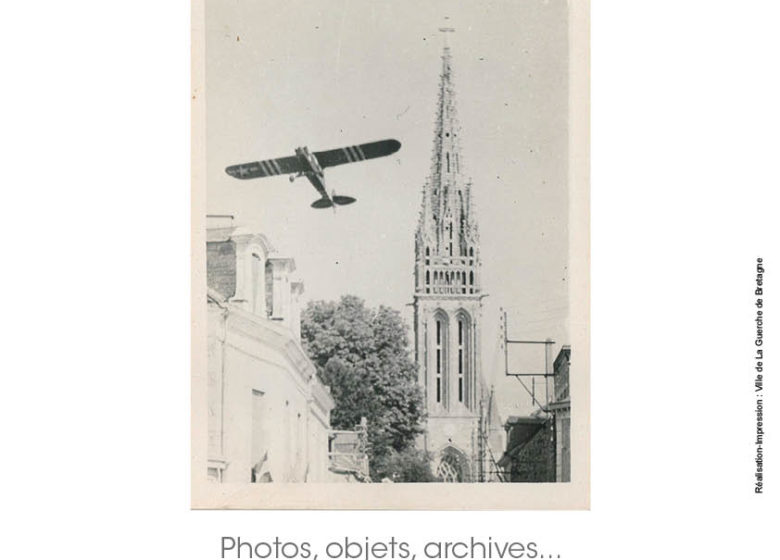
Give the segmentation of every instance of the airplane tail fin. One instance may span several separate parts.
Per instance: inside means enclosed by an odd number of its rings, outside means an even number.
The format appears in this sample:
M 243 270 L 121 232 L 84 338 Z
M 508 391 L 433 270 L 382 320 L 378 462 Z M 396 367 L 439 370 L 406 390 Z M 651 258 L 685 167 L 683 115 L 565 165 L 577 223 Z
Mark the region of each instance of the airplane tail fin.
M 311 205 L 312 208 L 319 209 L 334 207 L 334 205 L 342 206 L 354 203 L 356 199 L 352 197 L 345 196 L 333 195 L 331 198 L 324 197 L 313 202 Z

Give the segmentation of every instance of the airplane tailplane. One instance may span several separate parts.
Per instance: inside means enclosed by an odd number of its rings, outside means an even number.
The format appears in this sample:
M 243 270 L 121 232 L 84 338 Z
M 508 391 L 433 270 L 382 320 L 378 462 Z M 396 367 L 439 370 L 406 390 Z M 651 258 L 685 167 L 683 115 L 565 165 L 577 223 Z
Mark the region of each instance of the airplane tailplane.
M 332 198 L 333 202 L 337 205 L 346 205 L 354 203 L 356 200 L 355 198 L 347 196 L 334 195 Z
M 333 206 L 333 202 L 329 199 L 325 197 L 317 200 L 312 203 L 310 207 L 317 209 L 329 208 Z

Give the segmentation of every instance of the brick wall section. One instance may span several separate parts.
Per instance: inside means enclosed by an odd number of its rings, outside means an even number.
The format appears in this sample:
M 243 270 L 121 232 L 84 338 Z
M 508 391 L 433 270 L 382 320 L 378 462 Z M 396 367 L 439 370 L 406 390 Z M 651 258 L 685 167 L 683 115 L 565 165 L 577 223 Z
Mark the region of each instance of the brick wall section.
M 207 243 L 207 283 L 208 287 L 215 290 L 227 299 L 235 296 L 236 284 L 236 249 L 234 241 L 212 242 Z

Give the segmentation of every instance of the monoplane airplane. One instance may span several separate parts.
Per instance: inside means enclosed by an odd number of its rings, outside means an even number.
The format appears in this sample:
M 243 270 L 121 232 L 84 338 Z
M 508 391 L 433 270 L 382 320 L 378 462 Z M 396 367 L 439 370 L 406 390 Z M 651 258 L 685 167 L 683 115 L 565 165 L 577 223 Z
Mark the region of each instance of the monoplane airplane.
M 402 145 L 397 140 L 389 139 L 313 153 L 306 147 L 296 148 L 294 156 L 285 157 L 235 165 L 227 167 L 225 171 L 230 175 L 239 179 L 261 178 L 283 174 L 291 174 L 289 178 L 291 182 L 300 177 L 305 177 L 310 181 L 321 197 L 310 205 L 318 209 L 350 204 L 355 202 L 355 198 L 347 196 L 329 195 L 325 187 L 324 168 L 391 155 L 399 150 Z

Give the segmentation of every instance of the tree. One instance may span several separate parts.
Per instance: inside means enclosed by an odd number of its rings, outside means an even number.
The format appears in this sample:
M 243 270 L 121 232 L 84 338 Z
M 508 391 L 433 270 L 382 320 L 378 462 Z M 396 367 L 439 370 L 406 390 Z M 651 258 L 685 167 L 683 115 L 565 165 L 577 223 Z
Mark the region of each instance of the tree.
M 431 470 L 431 460 L 429 455 L 422 451 L 411 447 L 409 447 L 401 451 L 392 450 L 387 454 L 379 458 L 372 469 L 378 481 L 386 478 L 396 482 L 433 482 L 437 481 Z
M 407 331 L 398 311 L 382 306 L 375 310 L 367 308 L 360 298 L 348 295 L 341 298 L 339 302 L 310 302 L 302 314 L 301 334 L 304 347 L 317 368 L 318 374 L 324 383 L 330 387 L 336 406 L 331 415 L 331 424 L 338 429 L 353 429 L 364 416 L 368 421 L 369 456 L 373 479 L 381 474 L 377 470 L 393 452 L 401 452 L 413 446 L 415 437 L 420 433 L 424 410 L 421 391 L 416 382 L 416 366 L 410 357 Z

